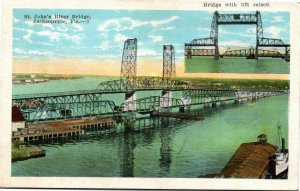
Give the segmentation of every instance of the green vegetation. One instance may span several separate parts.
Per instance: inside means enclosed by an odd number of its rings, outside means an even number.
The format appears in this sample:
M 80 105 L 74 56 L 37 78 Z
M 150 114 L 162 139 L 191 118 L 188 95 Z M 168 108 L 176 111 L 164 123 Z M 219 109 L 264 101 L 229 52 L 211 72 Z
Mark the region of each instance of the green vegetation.
M 12 143 L 12 161 L 23 160 L 36 157 L 45 156 L 45 151 L 38 148 L 38 147 L 30 145 L 30 144 L 24 142 L 14 141 Z
M 287 80 L 268 80 L 246 79 L 219 79 L 197 78 L 183 78 L 177 77 L 176 80 L 187 81 L 185 82 L 190 82 L 190 84 L 194 86 L 212 89 L 223 89 L 244 90 L 289 90 L 289 81 Z M 71 79 L 85 77 L 105 77 L 114 78 L 118 79 L 120 77 L 114 76 L 110 76 L 88 75 L 80 75 L 58 74 L 46 74 L 40 73 L 42 74 L 35 74 L 37 79 L 38 78 L 44 78 L 52 80 L 59 79 Z M 32 74 L 28 74 L 14 73 L 13 75 L 17 78 L 30 78 Z
M 243 90 L 289 90 L 289 81 L 287 80 L 262 80 L 242 79 L 215 79 L 195 78 L 175 78 L 178 80 L 186 81 L 191 83 L 191 85 L 198 86 L 205 88 L 214 89 L 224 89 Z
M 13 73 L 13 77 L 14 76 L 17 78 L 31 78 L 31 75 L 35 75 L 37 79 L 38 78 L 45 78 L 54 80 L 57 79 L 71 79 L 85 77 L 101 77 L 100 75 L 92 75 L 70 74 L 56 74 L 38 73 L 31 74 L 29 73 Z M 120 77 L 114 76 L 109 76 L 108 77 L 113 78 L 118 78 Z M 107 77 L 108 76 L 102 76 L 103 77 Z
M 21 158 L 28 157 L 28 153 L 26 148 L 27 148 L 28 144 L 21 142 L 14 141 L 13 143 L 12 141 L 12 160 L 19 158 Z M 25 149 L 20 149 L 21 144 L 22 145 L 25 145 L 26 147 Z
M 17 78 L 31 78 L 31 75 L 35 75 L 35 78 L 49 79 L 53 80 L 64 79 L 70 79 L 82 77 L 80 76 L 71 75 L 59 74 L 38 74 L 40 73 L 35 74 L 31 74 L 17 73 L 13 73 L 13 77 L 14 76 Z

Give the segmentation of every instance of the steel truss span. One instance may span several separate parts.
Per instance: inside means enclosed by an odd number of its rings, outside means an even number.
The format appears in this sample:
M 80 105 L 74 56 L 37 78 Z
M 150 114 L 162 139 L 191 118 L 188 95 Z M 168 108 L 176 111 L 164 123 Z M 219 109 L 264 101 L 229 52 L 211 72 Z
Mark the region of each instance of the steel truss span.
M 284 57 L 289 58 L 289 49 L 290 45 L 285 43 L 280 39 L 267 38 L 263 36 L 263 27 L 262 22 L 261 15 L 259 11 L 257 11 L 253 14 L 248 13 L 226 14 L 221 14 L 216 10 L 213 15 L 211 26 L 210 36 L 206 38 L 193 39 L 190 43 L 185 43 L 185 55 L 188 60 L 194 56 L 212 56 L 212 53 L 214 53 L 213 55 L 217 60 L 221 56 L 219 52 L 218 37 L 218 32 L 219 34 L 218 27 L 220 25 L 256 25 L 256 42 L 254 54 L 255 59 L 259 59 L 257 58 L 260 57 L 258 47 L 285 47 Z M 210 51 L 206 51 L 207 55 L 204 54 L 204 50 L 207 50 L 203 47 L 207 47 L 209 46 L 213 47 Z M 285 59 L 288 61 L 290 59 Z
M 169 98 L 158 96 L 153 96 L 142 98 L 124 103 L 119 106 L 112 101 L 108 100 L 102 100 L 101 93 L 87 93 L 86 95 L 64 96 L 47 97 L 23 98 L 19 97 L 13 99 L 13 105 L 19 107 L 25 117 L 27 123 L 31 123 L 63 119 L 75 119 L 85 117 L 89 117 L 105 115 L 119 115 L 125 112 L 131 112 L 131 110 L 125 109 L 130 105 L 134 105 L 134 112 L 146 113 L 165 108 L 178 108 L 187 107 L 193 105 L 198 105 L 212 103 L 219 103 L 232 100 L 239 100 L 245 98 L 257 99 L 265 97 L 280 95 L 288 93 L 288 91 L 244 91 L 222 90 L 189 89 L 178 89 L 168 90 L 171 91 L 182 91 L 182 99 L 173 98 Z M 161 88 L 158 87 L 152 90 L 158 90 Z M 118 90 L 113 93 L 120 93 Z M 132 91 L 139 91 L 138 89 Z
M 187 82 L 175 80 L 172 80 L 159 77 L 140 76 L 134 78 L 128 79 L 124 79 L 108 81 L 103 82 L 99 83 L 97 90 L 102 91 L 124 91 L 135 90 L 133 91 L 140 90 L 158 90 L 179 89 L 185 89 L 189 88 L 189 84 Z

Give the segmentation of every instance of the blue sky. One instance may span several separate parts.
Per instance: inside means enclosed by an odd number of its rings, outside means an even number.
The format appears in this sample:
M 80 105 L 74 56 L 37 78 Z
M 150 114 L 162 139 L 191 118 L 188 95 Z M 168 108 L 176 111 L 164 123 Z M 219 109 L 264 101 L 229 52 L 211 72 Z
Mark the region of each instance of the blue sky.
M 162 58 L 162 46 L 165 44 L 173 44 L 175 48 L 177 58 L 183 58 L 184 43 L 189 42 L 196 38 L 209 37 L 209 34 L 213 12 L 211 11 L 205 11 L 157 10 L 153 11 L 145 10 L 132 11 L 124 10 L 73 10 L 51 9 L 15 9 L 13 13 L 14 17 L 13 22 L 13 58 L 76 58 L 91 59 L 112 58 L 121 59 L 124 40 L 128 38 L 138 38 L 138 57 Z M 223 49 L 233 45 L 237 47 L 246 47 L 255 46 L 255 25 L 227 25 L 225 26 L 219 26 L 219 46 Z M 264 32 L 264 37 L 275 38 L 280 38 L 286 43 L 290 43 L 289 38 L 289 26 L 290 20 L 288 12 L 261 12 Z M 90 15 L 91 19 L 89 23 L 75 24 L 70 24 L 67 18 L 68 24 L 35 24 L 30 20 L 24 20 L 24 14 L 30 14 L 33 18 L 35 14 L 46 14 L 50 15 L 59 14 L 67 15 L 78 14 Z

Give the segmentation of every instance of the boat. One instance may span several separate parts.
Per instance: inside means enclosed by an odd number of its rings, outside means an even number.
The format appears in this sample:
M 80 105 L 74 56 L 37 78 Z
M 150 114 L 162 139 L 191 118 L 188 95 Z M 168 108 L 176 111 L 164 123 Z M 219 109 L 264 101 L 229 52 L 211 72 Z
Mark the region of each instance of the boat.
M 285 148 L 285 140 L 282 136 L 281 127 L 280 123 L 278 123 L 278 135 L 276 143 L 278 147 L 276 153 L 275 151 L 275 155 L 271 158 L 271 173 L 272 177 L 277 178 L 275 177 L 280 177 L 288 171 L 288 149 Z

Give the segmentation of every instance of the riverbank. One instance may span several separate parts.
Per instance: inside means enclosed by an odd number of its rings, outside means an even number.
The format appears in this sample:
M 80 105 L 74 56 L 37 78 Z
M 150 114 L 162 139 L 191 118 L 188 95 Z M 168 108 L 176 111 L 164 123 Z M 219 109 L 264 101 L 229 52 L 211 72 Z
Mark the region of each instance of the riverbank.
M 219 74 L 206 74 L 198 78 L 192 77 L 183 77 L 181 76 L 173 78 L 176 80 L 184 81 L 188 82 L 191 86 L 204 88 L 211 89 L 221 89 L 244 90 L 289 90 L 289 80 L 282 78 L 284 79 L 256 79 L 255 77 L 251 78 L 246 77 L 247 73 L 242 75 L 246 78 L 235 78 L 234 75 L 230 78 L 218 78 Z M 120 78 L 116 76 L 87 75 L 73 75 L 65 74 L 63 75 L 59 74 L 55 75 L 49 74 L 34 74 L 37 79 L 59 80 L 70 80 L 83 78 L 84 79 L 95 79 L 101 78 L 101 80 L 108 79 L 103 81 L 116 80 Z M 14 74 L 15 78 L 29 78 L 31 74 Z M 98 84 L 96 81 L 95 86 L 91 87 L 91 89 L 95 88 Z M 259 73 L 254 75 L 260 75 Z
M 15 141 L 13 142 L 12 143 L 12 162 L 20 161 L 25 160 L 32 158 L 43 157 L 46 155 L 46 152 L 43 150 L 37 147 L 38 146 L 31 145 L 27 143 Z
M 225 79 L 203 78 L 186 78 L 178 77 L 177 80 L 185 81 L 189 82 L 193 86 L 195 86 L 210 89 L 223 89 L 242 90 L 289 90 L 289 81 L 287 80 L 271 80 L 249 79 Z

